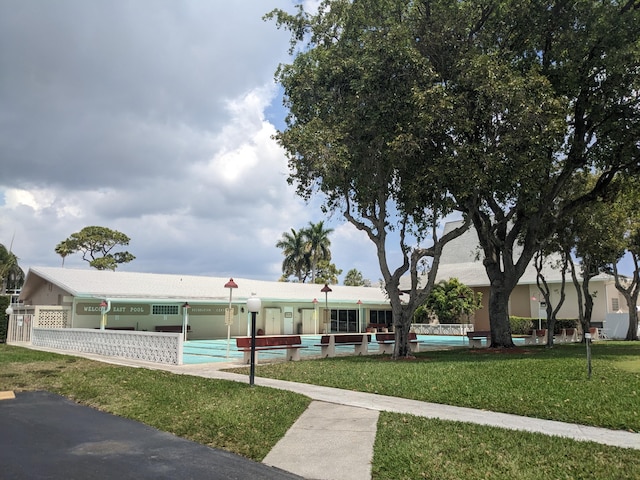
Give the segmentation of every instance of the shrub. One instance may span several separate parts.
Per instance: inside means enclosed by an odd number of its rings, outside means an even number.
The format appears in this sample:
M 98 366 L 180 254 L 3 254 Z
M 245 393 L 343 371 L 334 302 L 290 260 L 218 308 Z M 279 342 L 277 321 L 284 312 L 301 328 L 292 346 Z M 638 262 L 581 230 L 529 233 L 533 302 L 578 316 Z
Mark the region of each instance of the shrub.
M 11 297 L 6 295 L 0 295 L 0 343 L 6 342 L 8 323 L 8 319 L 5 311 L 10 304 Z
M 521 335 L 528 335 L 533 328 L 538 328 L 538 318 L 519 317 L 511 316 L 510 318 L 510 322 L 512 334 Z M 562 329 L 573 328 L 578 328 L 579 322 L 577 319 L 557 319 L 554 326 L 554 334 L 561 334 Z M 541 329 L 547 329 L 547 323 L 546 319 L 541 319 Z

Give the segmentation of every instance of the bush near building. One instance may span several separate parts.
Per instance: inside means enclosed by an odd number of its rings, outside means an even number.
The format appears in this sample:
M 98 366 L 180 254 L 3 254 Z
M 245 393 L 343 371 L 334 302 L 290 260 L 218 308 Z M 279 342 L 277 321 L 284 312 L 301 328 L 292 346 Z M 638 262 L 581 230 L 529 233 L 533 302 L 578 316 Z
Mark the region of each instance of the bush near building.
M 6 343 L 8 323 L 8 317 L 5 313 L 5 311 L 10 304 L 11 296 L 5 295 L 0 295 L 0 343 Z

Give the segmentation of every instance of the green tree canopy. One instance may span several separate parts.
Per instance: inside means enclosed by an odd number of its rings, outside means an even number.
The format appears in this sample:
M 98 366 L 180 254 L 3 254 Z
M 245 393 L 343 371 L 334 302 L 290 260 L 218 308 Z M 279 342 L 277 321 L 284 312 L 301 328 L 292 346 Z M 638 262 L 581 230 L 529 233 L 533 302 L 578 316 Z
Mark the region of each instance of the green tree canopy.
M 491 289 L 489 301 L 492 346 L 513 347 L 508 314 L 509 297 L 540 245 L 572 213 L 605 194 L 616 173 L 623 171 L 638 178 L 640 125 L 640 10 L 636 0 L 556 2 L 498 0 L 485 2 L 441 0 L 410 2 L 399 0 L 324 0 L 314 16 L 300 8 L 294 16 L 278 10 L 270 15 L 292 32 L 292 48 L 303 43 L 291 64 L 281 66 L 276 76 L 283 86 L 288 113 L 286 130 L 276 135 L 289 154 L 290 178 L 304 198 L 320 191 L 326 197 L 325 209 L 342 211 L 347 219 L 370 236 L 376 245 L 383 278 L 397 323 L 406 326 L 416 307 L 425 299 L 433 283 L 402 307 L 397 291 L 399 277 L 409 272 L 412 278 L 420 260 L 431 255 L 431 272 L 436 272 L 440 244 L 434 232 L 438 218 L 455 208 L 476 228 Z M 399 231 L 404 262 L 394 271 L 387 262 L 386 235 L 392 227 Z M 597 174 L 592 188 L 572 195 L 565 194 L 573 182 L 587 171 Z M 430 232 L 434 248 L 416 248 Z M 414 234 L 419 242 L 406 241 Z
M 337 268 L 335 264 L 332 263 L 328 260 L 320 260 L 317 265 L 317 275 L 314 283 L 319 284 L 338 284 L 338 278 L 342 271 L 342 270 Z
M 17 256 L 4 246 L 5 245 L 0 244 L 0 279 L 2 286 L 2 293 L 5 293 L 9 290 L 17 290 L 21 288 L 25 278 L 24 272 L 19 265 Z
M 437 316 L 440 323 L 448 324 L 455 323 L 466 323 L 469 315 L 471 315 L 482 306 L 482 293 L 476 293 L 469 287 L 463 284 L 456 278 L 452 278 L 448 280 L 444 280 L 435 285 L 433 289 L 423 305 L 425 309 L 432 312 Z
M 354 268 L 348 271 L 345 276 L 344 281 L 344 285 L 349 286 L 362 286 L 366 283 L 361 272 Z
M 113 249 L 119 246 L 125 246 L 129 244 L 130 238 L 123 233 L 105 227 L 95 226 L 88 226 L 78 232 L 74 233 L 68 238 L 59 243 L 55 248 L 55 252 L 62 256 L 64 263 L 64 258 L 71 253 L 81 252 L 84 261 L 89 262 L 90 266 L 99 270 L 115 270 L 117 266 L 123 263 L 128 263 L 136 258 L 129 251 L 113 252 Z
M 325 281 L 317 282 L 316 276 L 317 276 L 320 262 L 327 262 L 325 265 L 325 273 L 332 255 L 330 250 L 331 242 L 328 235 L 333 232 L 333 229 L 328 229 L 324 227 L 324 222 L 322 221 L 315 224 L 310 222 L 308 227 L 303 231 L 306 238 L 306 251 L 311 267 L 311 283 L 328 283 Z M 329 273 L 326 277 L 332 277 Z M 337 283 L 337 278 L 336 281 L 330 283 Z
M 306 240 L 302 231 L 297 231 L 292 228 L 290 232 L 284 232 L 280 240 L 276 243 L 276 247 L 282 249 L 284 258 L 282 265 L 283 279 L 287 279 L 291 276 L 296 276 L 299 282 L 304 283 L 308 274 L 310 267 L 309 260 L 306 254 Z
M 404 23 L 414 13 L 407 2 L 396 0 L 351 2 L 343 0 L 322 2 L 316 15 L 307 14 L 301 6 L 295 16 L 277 9 L 268 16 L 292 32 L 292 50 L 300 42 L 303 46 L 291 64 L 281 66 L 276 75 L 285 92 L 285 104 L 289 109 L 286 129 L 276 136 L 289 155 L 290 179 L 303 199 L 319 192 L 324 196 L 324 210 L 341 212 L 350 223 L 367 234 L 376 247 L 385 289 L 392 306 L 396 335 L 395 358 L 409 356 L 408 333 L 414 311 L 422 302 L 433 284 L 442 247 L 450 239 L 462 233 L 468 225 L 442 238 L 438 238 L 438 220 L 449 212 L 452 205 L 446 188 L 430 160 L 433 151 L 439 149 L 442 136 L 437 124 L 441 120 L 430 115 L 440 100 L 438 92 L 442 89 L 424 59 L 414 45 L 415 35 L 410 22 Z M 393 266 L 387 257 L 387 237 L 391 230 L 398 231 L 400 259 L 399 266 Z M 410 274 L 412 286 L 409 302 L 400 302 L 399 278 Z M 418 272 L 426 258 L 431 258 L 430 279 L 423 289 L 418 287 Z M 431 140 L 417 142 L 415 138 L 428 136 Z
M 295 275 L 302 284 L 310 277 L 311 283 L 337 283 L 337 277 L 340 273 L 334 265 L 330 263 L 331 255 L 329 234 L 334 230 L 323 227 L 325 222 L 321 221 L 315 224 L 310 221 L 308 226 L 297 231 L 292 228 L 290 233 L 284 232 L 280 240 L 276 243 L 276 247 L 282 249 L 284 258 L 282 266 L 283 280 Z M 322 275 L 322 279 L 318 280 L 318 275 Z M 335 281 L 328 280 L 336 277 Z

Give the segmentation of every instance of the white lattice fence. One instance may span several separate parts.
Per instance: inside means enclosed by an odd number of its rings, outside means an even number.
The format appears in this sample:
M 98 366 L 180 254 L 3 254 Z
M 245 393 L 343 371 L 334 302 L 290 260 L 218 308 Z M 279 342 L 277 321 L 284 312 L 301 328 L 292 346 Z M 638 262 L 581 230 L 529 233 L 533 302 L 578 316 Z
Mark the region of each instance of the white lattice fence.
M 40 328 L 34 328 L 32 334 L 32 345 L 59 350 L 72 351 L 132 359 L 166 364 L 181 365 L 183 349 L 182 337 L 181 333 L 166 333 L 80 329 Z
M 448 335 L 455 336 L 466 335 L 466 333 L 473 330 L 473 324 L 435 324 L 437 325 L 429 324 L 411 324 L 411 331 L 413 331 L 417 334 L 430 335 Z

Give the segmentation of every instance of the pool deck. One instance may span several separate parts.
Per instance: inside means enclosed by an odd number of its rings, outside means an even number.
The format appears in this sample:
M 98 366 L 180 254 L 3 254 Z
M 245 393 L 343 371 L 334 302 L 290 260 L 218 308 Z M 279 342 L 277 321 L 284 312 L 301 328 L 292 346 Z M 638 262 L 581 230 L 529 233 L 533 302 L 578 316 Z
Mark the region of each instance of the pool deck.
M 184 343 L 183 350 L 183 361 L 184 365 L 218 362 L 226 362 L 243 363 L 243 353 L 236 349 L 235 338 L 231 338 L 228 345 L 227 339 L 203 340 L 190 340 Z M 417 335 L 420 346 L 420 351 L 436 350 L 446 348 L 462 347 L 469 348 L 469 342 L 466 336 Z M 321 335 L 301 335 L 302 344 L 305 348 L 300 349 L 300 359 L 307 359 L 320 358 L 321 350 L 319 346 Z M 259 363 L 265 363 L 286 360 L 286 350 L 268 350 L 259 352 Z M 336 356 L 343 356 L 354 355 L 354 348 L 350 345 L 338 345 L 336 347 Z M 374 355 L 379 354 L 379 345 L 375 340 L 373 333 L 368 348 L 369 354 Z

